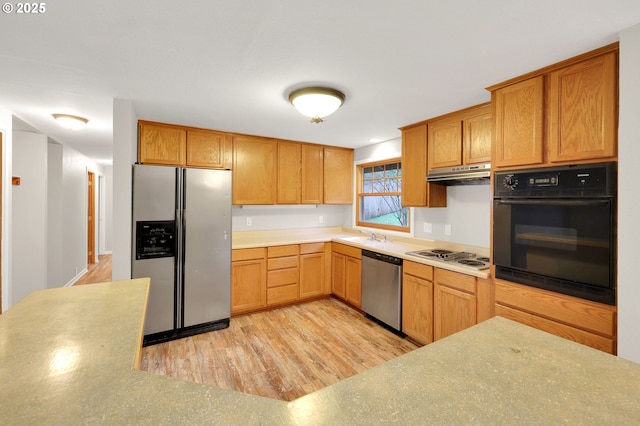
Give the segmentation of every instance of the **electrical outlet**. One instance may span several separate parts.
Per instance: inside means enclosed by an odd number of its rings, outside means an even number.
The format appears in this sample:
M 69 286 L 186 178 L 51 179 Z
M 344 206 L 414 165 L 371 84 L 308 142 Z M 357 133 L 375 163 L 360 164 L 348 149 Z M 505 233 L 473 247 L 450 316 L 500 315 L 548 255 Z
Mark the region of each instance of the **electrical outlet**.
M 252 226 L 252 219 L 251 217 L 247 217 L 246 220 L 246 226 Z
M 426 233 L 432 233 L 432 224 L 427 222 L 426 221 L 423 225 L 423 231 Z
M 322 215 L 320 215 L 318 219 L 319 224 L 323 224 L 324 223 L 324 219 Z
M 448 224 L 444 226 L 444 231 L 445 235 L 451 235 L 451 225 Z

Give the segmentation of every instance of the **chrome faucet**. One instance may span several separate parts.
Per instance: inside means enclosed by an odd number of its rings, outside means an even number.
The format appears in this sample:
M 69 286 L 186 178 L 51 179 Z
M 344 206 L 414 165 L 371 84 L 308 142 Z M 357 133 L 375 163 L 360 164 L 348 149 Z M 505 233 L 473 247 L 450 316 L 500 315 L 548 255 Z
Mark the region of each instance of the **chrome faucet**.
M 374 241 L 376 240 L 376 234 L 373 232 L 371 232 L 371 240 Z

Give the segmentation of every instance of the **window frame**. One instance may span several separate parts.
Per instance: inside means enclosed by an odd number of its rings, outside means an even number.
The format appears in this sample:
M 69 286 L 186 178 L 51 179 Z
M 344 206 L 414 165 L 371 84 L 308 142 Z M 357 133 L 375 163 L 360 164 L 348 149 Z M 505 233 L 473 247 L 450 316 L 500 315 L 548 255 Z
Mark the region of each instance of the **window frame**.
M 355 222 L 357 226 L 409 233 L 411 232 L 411 210 L 407 206 L 401 206 L 407 209 L 407 226 L 380 224 L 361 220 L 361 208 L 363 197 L 370 196 L 399 196 L 402 201 L 402 191 L 388 192 L 380 192 L 374 193 L 368 192 L 364 193 L 364 169 L 369 167 L 384 166 L 396 163 L 402 165 L 401 157 L 363 163 L 356 165 L 356 173 Z M 402 183 L 403 174 L 399 177 Z

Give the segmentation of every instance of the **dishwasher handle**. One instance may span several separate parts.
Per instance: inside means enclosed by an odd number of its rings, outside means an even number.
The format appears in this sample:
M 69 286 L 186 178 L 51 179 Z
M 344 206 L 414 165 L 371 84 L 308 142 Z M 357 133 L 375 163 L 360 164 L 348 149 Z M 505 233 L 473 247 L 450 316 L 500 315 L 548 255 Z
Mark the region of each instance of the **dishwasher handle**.
M 393 256 L 367 250 L 362 250 L 362 256 L 371 258 L 388 263 L 399 265 L 403 265 L 403 259 Z

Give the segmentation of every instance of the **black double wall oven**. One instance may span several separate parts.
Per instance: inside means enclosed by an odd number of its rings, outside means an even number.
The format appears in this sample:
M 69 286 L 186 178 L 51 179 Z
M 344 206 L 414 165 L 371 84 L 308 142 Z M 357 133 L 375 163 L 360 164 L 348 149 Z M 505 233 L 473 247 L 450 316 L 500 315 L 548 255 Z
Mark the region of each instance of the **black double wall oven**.
M 493 262 L 495 266 L 495 276 L 499 278 L 610 305 L 616 305 L 616 218 L 617 168 L 614 162 L 514 171 L 496 172 L 494 182 Z

